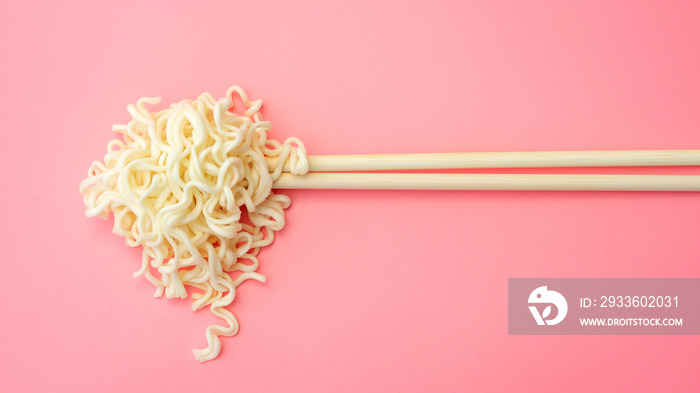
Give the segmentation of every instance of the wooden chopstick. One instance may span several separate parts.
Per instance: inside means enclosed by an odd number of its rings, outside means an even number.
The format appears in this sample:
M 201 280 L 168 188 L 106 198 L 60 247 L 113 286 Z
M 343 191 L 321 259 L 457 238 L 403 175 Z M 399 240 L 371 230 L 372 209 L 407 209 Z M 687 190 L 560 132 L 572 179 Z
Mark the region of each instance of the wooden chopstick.
M 278 189 L 363 189 L 432 190 L 552 190 L 581 191 L 700 191 L 700 175 L 572 175 L 550 174 L 424 174 L 402 173 L 311 173 L 301 176 L 284 173 L 272 186 Z
M 607 167 L 630 166 L 700 166 L 700 150 L 625 150 L 623 151 L 568 151 L 534 152 L 452 153 L 406 154 L 349 155 L 316 155 L 308 156 L 309 172 L 377 171 L 396 170 L 487 168 L 524 168 L 547 167 Z M 276 164 L 276 158 L 268 158 L 268 168 L 272 172 Z M 288 164 L 284 167 L 284 172 L 289 172 Z

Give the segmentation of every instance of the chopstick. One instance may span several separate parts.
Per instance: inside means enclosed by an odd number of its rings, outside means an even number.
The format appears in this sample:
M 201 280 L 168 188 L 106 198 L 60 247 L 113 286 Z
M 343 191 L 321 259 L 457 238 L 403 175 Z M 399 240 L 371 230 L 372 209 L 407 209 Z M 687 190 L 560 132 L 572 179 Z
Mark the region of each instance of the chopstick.
M 308 156 L 309 172 L 377 171 L 394 170 L 492 168 L 578 167 L 656 166 L 700 166 L 700 150 L 623 150 L 621 151 L 564 151 L 542 152 L 444 153 L 414 154 L 337 155 L 316 155 Z M 268 158 L 268 168 L 272 172 L 276 164 L 276 158 Z M 282 171 L 289 172 L 288 162 Z
M 700 191 L 700 175 L 584 175 L 538 174 L 424 174 L 402 173 L 311 173 L 301 176 L 284 173 L 272 186 L 277 189 L 383 189 L 406 190 L 534 190 L 571 191 Z

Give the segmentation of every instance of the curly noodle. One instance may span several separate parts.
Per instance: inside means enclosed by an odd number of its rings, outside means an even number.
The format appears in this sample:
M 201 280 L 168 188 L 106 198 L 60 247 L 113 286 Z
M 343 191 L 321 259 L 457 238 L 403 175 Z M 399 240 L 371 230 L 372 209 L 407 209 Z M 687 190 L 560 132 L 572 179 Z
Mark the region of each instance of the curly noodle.
M 194 100 L 184 100 L 156 113 L 148 112 L 145 104 L 158 104 L 161 98 L 142 98 L 127 108 L 133 119 L 127 125 L 114 125 L 113 130 L 123 135 L 123 140 L 110 140 L 104 162 L 94 161 L 80 187 L 88 217 L 108 218 L 110 211 L 114 214 L 113 232 L 124 238 L 129 247 L 143 246 L 142 266 L 133 276 L 143 275 L 157 287 L 155 297 L 184 298 L 188 296 L 187 286 L 202 290 L 191 294 L 193 311 L 209 305 L 211 312 L 225 321 L 228 326 L 212 325 L 206 329 L 207 348 L 193 350 L 196 359 L 203 362 L 217 357 L 221 347 L 219 336 L 234 336 L 238 330 L 237 318 L 226 308 L 234 299 L 237 287 L 248 278 L 265 282 L 265 277 L 256 272 L 260 248 L 274 241 L 274 233 L 285 226 L 284 209 L 290 205 L 289 197 L 272 193 L 272 184 L 281 174 L 284 164 L 288 161 L 291 173 L 301 175 L 309 171 L 304 144 L 294 137 L 282 143 L 266 138 L 271 124 L 263 120 L 259 112 L 262 100 L 250 101 L 244 90 L 235 85 L 217 102 L 209 92 Z M 244 115 L 231 112 L 234 93 L 239 95 L 245 107 Z M 268 172 L 266 157 L 278 157 L 273 173 Z

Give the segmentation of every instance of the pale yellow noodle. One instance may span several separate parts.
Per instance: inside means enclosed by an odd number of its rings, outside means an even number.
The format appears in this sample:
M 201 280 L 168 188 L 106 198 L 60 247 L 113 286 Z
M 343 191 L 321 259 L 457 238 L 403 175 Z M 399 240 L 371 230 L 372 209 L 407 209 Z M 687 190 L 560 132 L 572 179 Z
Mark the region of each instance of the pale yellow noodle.
M 86 207 L 86 216 L 108 218 L 110 212 L 114 214 L 113 233 L 123 237 L 129 247 L 143 246 L 141 266 L 134 276 L 143 276 L 156 286 L 155 297 L 192 298 L 193 311 L 209 305 L 212 313 L 225 320 L 225 325 L 211 325 L 206 329 L 207 347 L 194 350 L 195 358 L 201 362 L 217 358 L 221 347 L 219 336 L 232 336 L 238 332 L 238 320 L 226 307 L 234 300 L 237 287 L 248 278 L 263 282 L 266 278 L 257 272 L 259 249 L 274 241 L 274 232 L 285 227 L 284 211 L 290 204 L 289 197 L 272 193 L 272 184 L 280 175 L 285 162 L 289 162 L 292 174 L 303 175 L 309 170 L 304 144 L 296 138 L 289 138 L 282 143 L 266 138 L 271 124 L 263 120 L 259 112 L 262 100 L 251 101 L 241 87 L 233 86 L 219 101 L 207 92 L 195 100 L 184 100 L 158 112 L 150 112 L 145 105 L 157 105 L 161 98 L 142 98 L 127 108 L 133 119 L 126 125 L 115 125 L 112 130 L 123 135 L 123 140 L 110 140 L 103 162 L 94 161 L 80 187 Z M 242 114 L 233 108 L 233 94 L 239 95 L 245 107 Z M 266 157 L 279 157 L 273 173 L 268 173 Z

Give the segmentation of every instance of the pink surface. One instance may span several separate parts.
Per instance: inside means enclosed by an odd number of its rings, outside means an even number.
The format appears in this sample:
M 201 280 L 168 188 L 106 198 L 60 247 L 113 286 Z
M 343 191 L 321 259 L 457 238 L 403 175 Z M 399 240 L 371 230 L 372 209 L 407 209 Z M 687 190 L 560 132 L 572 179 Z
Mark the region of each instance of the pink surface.
M 103 157 L 113 124 L 129 120 L 125 105 L 144 95 L 162 95 L 166 103 L 208 91 L 220 97 L 232 83 L 244 86 L 252 97 L 265 99 L 264 116 L 273 122 L 271 138 L 301 137 L 311 154 L 485 151 L 700 148 L 700 5 L 696 2 L 619 2 L 615 4 L 515 2 L 307 2 L 285 5 L 272 2 L 116 2 L 109 6 L 86 1 L 7 3 L 0 18 L 3 128 L 0 138 L 3 173 L 0 326 L 0 392 L 242 391 L 264 392 L 521 390 L 525 391 L 644 390 L 697 391 L 700 385 L 697 372 L 699 336 L 507 336 L 507 292 L 508 277 L 699 277 L 700 193 L 293 191 L 287 226 L 260 257 L 267 284 L 244 283 L 232 308 L 242 324 L 238 337 L 225 339 L 220 359 L 202 365 L 194 361 L 190 349 L 205 346 L 204 328 L 216 319 L 207 311 L 190 313 L 188 301 L 152 298 L 153 286 L 130 275 L 140 266 L 140 250 L 127 248 L 111 231 L 111 221 L 85 218 L 78 186 L 92 160 Z M 661 173 L 660 169 L 626 169 L 624 173 Z M 691 168 L 678 168 L 664 173 L 699 173 Z

